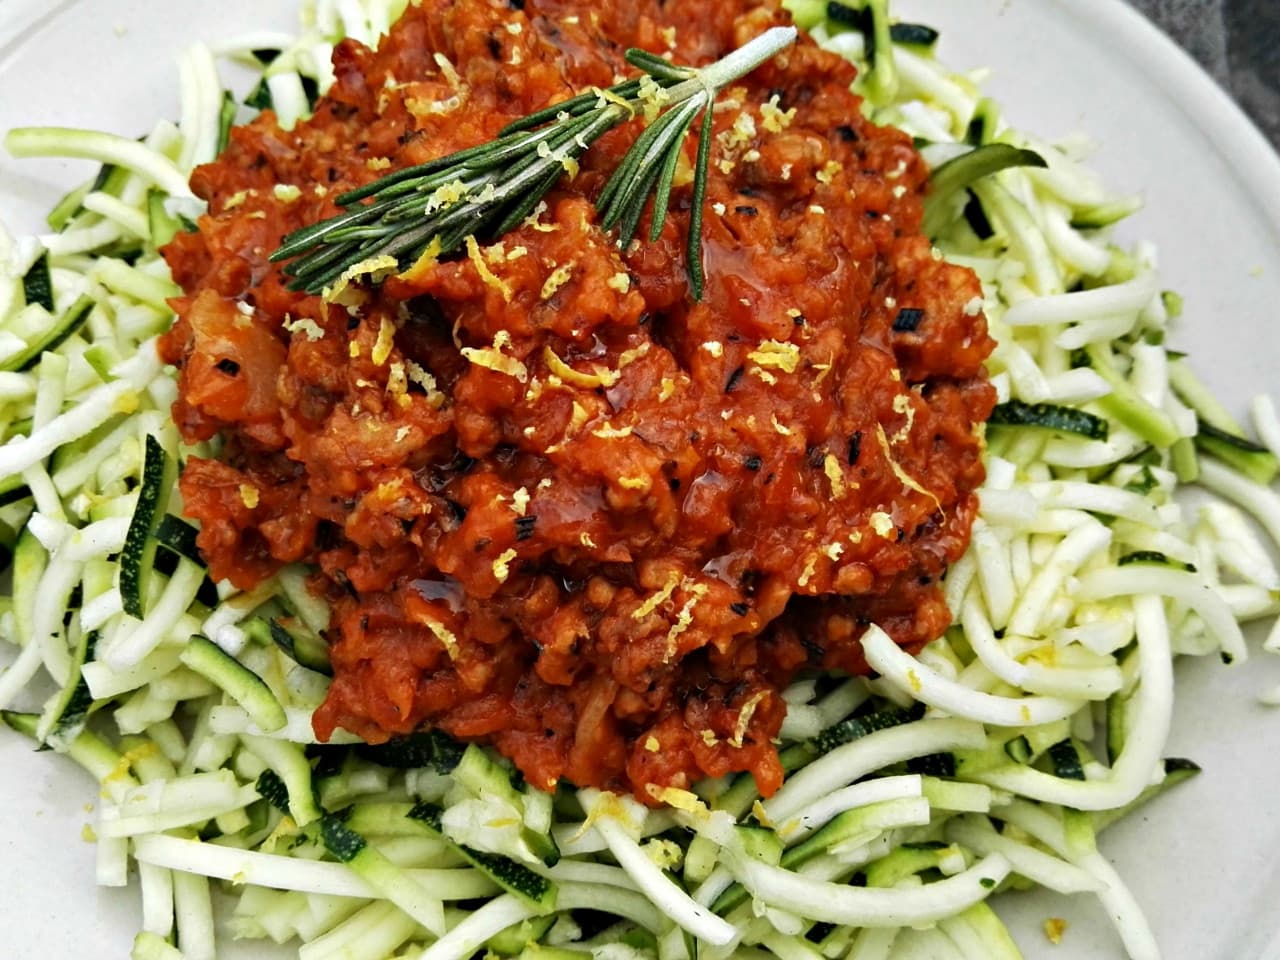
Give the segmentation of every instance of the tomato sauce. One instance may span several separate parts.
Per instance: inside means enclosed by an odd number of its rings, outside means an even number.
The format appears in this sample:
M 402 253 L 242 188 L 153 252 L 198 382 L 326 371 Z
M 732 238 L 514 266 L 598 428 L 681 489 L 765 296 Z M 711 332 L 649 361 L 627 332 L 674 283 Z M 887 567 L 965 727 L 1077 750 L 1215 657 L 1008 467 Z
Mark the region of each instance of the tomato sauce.
M 851 66 L 805 38 L 720 96 L 704 220 L 705 298 L 692 301 L 683 260 L 696 136 L 690 138 L 661 240 L 621 249 L 597 224 L 593 200 L 640 128 L 638 120 L 606 135 L 525 225 L 466 253 L 345 291 L 340 304 L 291 291 L 269 256 L 286 233 L 336 213 L 335 196 L 380 174 L 488 140 L 513 119 L 631 72 L 621 54 L 633 45 L 695 65 L 713 60 L 788 17 L 773 0 L 706 3 L 422 0 L 374 52 L 347 40 L 334 53 L 336 82 L 309 120 L 286 132 L 269 112 L 233 132 L 226 152 L 192 179 L 209 212 L 165 250 L 184 295 L 161 351 L 181 372 L 174 416 L 188 441 L 219 439 L 218 457 L 189 459 L 180 485 L 213 576 L 249 588 L 288 563 L 314 565 L 313 586 L 330 600 L 333 685 L 314 722 L 321 738 L 341 727 L 374 742 L 429 726 L 494 745 L 540 788 L 563 781 L 633 792 L 640 797 L 734 771 L 750 771 L 768 795 L 783 778 L 774 743 L 785 709 L 779 691 L 802 670 L 867 671 L 858 637 L 872 621 L 912 651 L 940 634 L 950 620 L 937 580 L 966 547 L 982 475 L 982 425 L 995 399 L 982 368 L 990 347 L 976 277 L 942 261 L 919 231 L 927 169 L 907 136 L 864 120 Z

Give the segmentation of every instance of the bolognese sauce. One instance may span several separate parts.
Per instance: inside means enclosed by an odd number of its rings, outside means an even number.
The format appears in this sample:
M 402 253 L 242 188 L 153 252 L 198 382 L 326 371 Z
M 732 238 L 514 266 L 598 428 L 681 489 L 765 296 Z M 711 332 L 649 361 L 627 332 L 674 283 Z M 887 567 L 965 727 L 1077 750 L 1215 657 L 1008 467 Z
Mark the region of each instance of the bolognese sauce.
M 217 458 L 189 458 L 180 487 L 213 577 L 249 589 L 288 563 L 313 565 L 312 587 L 330 601 L 333 683 L 313 722 L 322 739 L 341 727 L 375 743 L 429 726 L 496 746 L 539 788 L 563 781 L 636 793 L 748 770 L 767 796 L 783 779 L 774 743 L 786 708 L 779 692 L 801 670 L 867 671 L 858 636 L 873 621 L 911 651 L 940 635 L 950 621 L 938 580 L 966 546 L 983 476 L 981 427 L 995 400 L 982 368 L 990 349 L 978 279 L 941 259 L 919 230 L 928 170 L 906 135 L 864 120 L 851 65 L 804 39 L 723 93 L 716 108 L 704 223 L 705 296 L 691 298 L 683 260 L 695 142 L 688 144 L 661 239 L 624 248 L 598 226 L 593 200 L 644 122 L 640 118 L 606 135 L 521 226 L 504 236 L 472 238 L 462 256 L 424 259 L 378 284 L 352 283 L 323 297 L 294 292 L 269 257 L 287 233 L 336 213 L 335 197 L 388 172 L 491 139 L 510 121 L 629 73 L 622 53 L 632 45 L 694 65 L 715 59 L 788 17 L 773 0 L 664 4 L 656 0 L 421 0 L 373 51 L 346 40 L 334 52 L 335 82 L 310 119 L 283 131 L 270 111 L 233 132 L 223 156 L 196 171 L 192 188 L 210 204 L 197 232 L 179 235 L 164 253 L 184 293 L 161 353 L 181 371 L 174 417 L 189 442 L 217 439 Z

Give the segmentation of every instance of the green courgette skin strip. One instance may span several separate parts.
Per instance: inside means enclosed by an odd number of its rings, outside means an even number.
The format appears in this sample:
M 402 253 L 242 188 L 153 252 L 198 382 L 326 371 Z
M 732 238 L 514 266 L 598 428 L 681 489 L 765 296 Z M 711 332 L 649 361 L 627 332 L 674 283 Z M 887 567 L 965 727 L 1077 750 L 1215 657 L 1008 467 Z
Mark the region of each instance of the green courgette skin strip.
M 982 179 L 1004 170 L 1017 167 L 1047 168 L 1047 161 L 1034 151 L 1001 143 L 992 143 L 974 149 L 942 164 L 933 170 L 930 176 L 930 191 L 925 202 L 925 215 L 921 230 L 931 238 L 936 238 L 946 229 L 954 213 L 950 200 L 955 194 Z

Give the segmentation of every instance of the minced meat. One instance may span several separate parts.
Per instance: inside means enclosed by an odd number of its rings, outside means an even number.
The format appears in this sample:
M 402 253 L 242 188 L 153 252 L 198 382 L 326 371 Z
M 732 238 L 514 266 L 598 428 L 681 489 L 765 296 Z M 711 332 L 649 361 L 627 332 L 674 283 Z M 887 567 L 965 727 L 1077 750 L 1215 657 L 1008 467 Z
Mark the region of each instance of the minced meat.
M 621 54 L 633 45 L 691 64 L 707 63 L 789 17 L 774 0 L 665 4 L 652 0 L 426 0 L 411 7 L 376 52 L 346 40 L 334 52 L 336 82 L 309 120 L 285 132 L 270 111 L 233 132 L 226 152 L 192 179 L 209 212 L 165 250 L 184 295 L 162 354 L 181 369 L 174 416 L 188 441 L 220 439 L 217 459 L 189 459 L 180 486 L 213 576 L 248 589 L 288 563 L 314 565 L 313 586 L 331 601 L 332 689 L 313 720 L 321 738 L 341 727 L 375 743 L 428 726 L 494 745 L 540 788 L 565 781 L 652 796 L 655 788 L 749 770 L 766 796 L 783 778 L 774 743 L 785 709 L 779 692 L 800 670 L 866 671 L 858 636 L 873 621 L 911 651 L 939 635 L 950 620 L 937 580 L 966 547 L 983 473 L 981 427 L 994 401 L 982 367 L 990 348 L 976 277 L 942 261 L 919 231 L 927 169 L 907 136 L 864 120 L 851 65 L 805 38 L 722 94 L 717 106 L 702 246 L 708 275 L 704 300 L 691 300 L 683 261 L 696 135 L 689 139 L 662 239 L 623 250 L 598 226 L 593 200 L 639 130 L 640 119 L 607 134 L 522 227 L 457 255 L 345 293 L 342 304 L 291 291 L 270 256 L 286 233 L 336 213 L 335 196 L 393 170 L 491 139 L 510 120 L 631 73 Z

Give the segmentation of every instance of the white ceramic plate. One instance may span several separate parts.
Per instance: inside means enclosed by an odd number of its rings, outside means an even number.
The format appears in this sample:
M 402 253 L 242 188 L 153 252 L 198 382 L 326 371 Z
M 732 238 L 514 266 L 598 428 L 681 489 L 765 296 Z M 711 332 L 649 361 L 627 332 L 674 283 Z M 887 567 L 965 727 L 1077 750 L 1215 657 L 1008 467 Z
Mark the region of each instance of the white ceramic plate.
M 955 67 L 990 66 L 990 86 L 1014 124 L 1050 138 L 1085 131 L 1101 145 L 1096 164 L 1119 191 L 1143 191 L 1149 204 L 1127 233 L 1159 242 L 1166 284 L 1184 293 L 1188 309 L 1177 340 L 1231 407 L 1238 410 L 1280 370 L 1280 333 L 1273 318 L 1280 299 L 1280 161 L 1239 111 L 1182 52 L 1117 0 L 896 0 L 895 13 L 942 28 L 942 57 Z M 1280 785 L 1280 714 L 1255 705 L 1255 692 L 1280 680 L 1280 665 L 1257 655 L 1250 665 L 1229 669 L 1214 660 L 1179 664 L 1179 707 L 1170 751 L 1201 762 L 1205 774 L 1107 835 L 1104 849 L 1131 884 L 1171 960 L 1245 960 L 1280 956 L 1280 917 L 1273 908 L 1280 893 L 1280 822 L 1271 801 Z M 250 27 L 291 27 L 293 3 L 178 0 L 0 0 L 0 130 L 29 123 L 85 126 L 136 135 L 177 110 L 175 56 L 191 40 L 218 41 Z M 0 955 L 15 957 L 125 957 L 140 915 L 136 893 L 94 888 L 92 846 L 79 838 L 95 792 L 89 779 L 66 762 L 33 753 L 17 737 L 0 730 L 0 856 L 5 884 Z M 1104 958 L 1124 955 L 1094 900 L 1034 895 L 1009 896 L 998 902 L 1029 958 Z M 38 231 L 50 203 L 91 171 L 83 163 L 0 160 L 0 213 L 11 230 Z M 1051 948 L 1039 930 L 1051 915 L 1069 920 L 1063 945 Z M 267 957 L 274 953 L 257 945 L 228 949 L 224 957 Z

